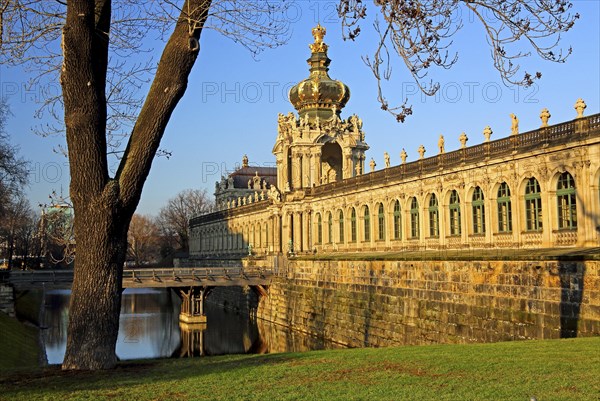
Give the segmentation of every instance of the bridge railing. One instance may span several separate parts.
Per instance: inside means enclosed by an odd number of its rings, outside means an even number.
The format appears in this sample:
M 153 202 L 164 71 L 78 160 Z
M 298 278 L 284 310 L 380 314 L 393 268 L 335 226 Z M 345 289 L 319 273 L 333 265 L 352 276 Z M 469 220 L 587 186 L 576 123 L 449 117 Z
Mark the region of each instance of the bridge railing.
M 148 282 L 189 282 L 207 280 L 211 281 L 222 280 L 233 280 L 242 281 L 246 280 L 267 279 L 273 275 L 273 270 L 261 267 L 201 267 L 179 268 L 164 268 L 124 269 L 123 274 L 123 283 L 132 281 L 137 283 Z M 48 271 L 32 270 L 26 271 L 14 270 L 7 273 L 3 280 L 14 285 L 45 284 L 71 285 L 73 279 L 73 270 L 52 270 Z
M 123 280 L 131 280 L 139 282 L 147 280 L 159 281 L 168 280 L 180 281 L 187 280 L 204 280 L 227 279 L 239 279 L 266 278 L 273 274 L 271 270 L 259 267 L 246 268 L 240 267 L 177 268 L 153 269 L 125 269 L 123 273 Z
M 52 270 L 48 271 L 38 270 L 10 270 L 8 277 L 8 281 L 13 284 L 32 283 L 42 282 L 43 283 L 70 283 L 73 279 L 73 270 Z

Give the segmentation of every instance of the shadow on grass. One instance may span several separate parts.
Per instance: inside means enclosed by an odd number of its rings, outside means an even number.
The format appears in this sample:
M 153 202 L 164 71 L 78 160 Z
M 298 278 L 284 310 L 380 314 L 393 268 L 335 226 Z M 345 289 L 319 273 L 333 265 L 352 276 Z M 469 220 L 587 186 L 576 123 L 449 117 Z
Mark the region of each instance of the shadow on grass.
M 51 397 L 68 392 L 72 392 L 113 390 L 135 385 L 154 384 L 158 382 L 179 381 L 191 378 L 202 378 L 203 376 L 226 373 L 231 374 L 239 370 L 260 366 L 278 365 L 290 363 L 296 365 L 303 364 L 308 354 L 296 353 L 298 354 L 271 354 L 254 356 L 242 355 L 236 355 L 183 359 L 162 359 L 137 362 L 120 362 L 115 369 L 102 371 L 62 371 L 59 364 L 33 371 L 0 372 L 0 386 L 3 390 L 0 399 L 12 399 L 11 395 L 16 396 L 26 396 L 29 392 L 37 394 L 42 390 L 45 396 Z

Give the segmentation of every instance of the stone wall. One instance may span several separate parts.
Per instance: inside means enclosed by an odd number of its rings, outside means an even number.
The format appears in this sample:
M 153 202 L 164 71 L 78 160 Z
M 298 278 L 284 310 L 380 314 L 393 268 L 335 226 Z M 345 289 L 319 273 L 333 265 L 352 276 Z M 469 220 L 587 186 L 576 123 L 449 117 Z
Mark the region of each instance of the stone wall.
M 600 261 L 404 261 L 333 261 L 291 260 L 284 274 L 274 280 L 269 289 L 269 297 L 261 299 L 257 312 L 258 317 L 349 346 L 382 346 L 410 344 L 483 342 L 600 335 Z

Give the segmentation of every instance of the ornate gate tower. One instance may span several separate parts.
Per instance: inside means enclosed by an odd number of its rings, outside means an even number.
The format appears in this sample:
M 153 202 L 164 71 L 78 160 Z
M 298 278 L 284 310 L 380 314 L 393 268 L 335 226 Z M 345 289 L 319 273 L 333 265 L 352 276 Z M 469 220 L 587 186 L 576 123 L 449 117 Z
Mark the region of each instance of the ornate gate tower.
M 314 43 L 310 44 L 311 56 L 307 61 L 310 67 L 310 76 L 290 89 L 289 96 L 290 101 L 298 112 L 298 118 L 292 111 L 286 115 L 278 114 L 278 135 L 273 151 L 277 161 L 277 187 L 286 192 L 319 185 L 340 180 L 362 174 L 364 170 L 364 153 L 369 147 L 364 141 L 364 133 L 362 129 L 362 121 L 357 115 L 351 115 L 346 121 L 340 118 L 341 111 L 350 98 L 350 90 L 344 83 L 330 78 L 328 72 L 331 60 L 327 57 L 328 46 L 323 41 L 326 31 L 320 24 L 312 30 Z

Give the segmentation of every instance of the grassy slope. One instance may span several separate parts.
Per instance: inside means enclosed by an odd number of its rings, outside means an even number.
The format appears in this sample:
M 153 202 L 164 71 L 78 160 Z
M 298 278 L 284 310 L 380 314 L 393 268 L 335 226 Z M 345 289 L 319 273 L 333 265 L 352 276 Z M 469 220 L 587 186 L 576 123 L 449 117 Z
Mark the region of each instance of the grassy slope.
M 24 368 L 37 366 L 38 362 L 38 353 L 37 330 L 31 327 L 28 327 L 22 324 L 15 319 L 8 317 L 5 313 L 0 313 L 0 371 L 11 370 L 15 368 Z
M 161 360 L 123 364 L 113 371 L 90 373 L 64 373 L 55 368 L 40 372 L 0 377 L 0 400 L 74 400 L 78 399 L 133 400 L 409 400 L 528 400 L 533 396 L 540 400 L 600 400 L 600 337 L 583 339 L 517 342 L 467 345 L 452 345 L 323 351 L 294 354 L 278 354 L 255 356 L 244 355 L 175 360 Z

